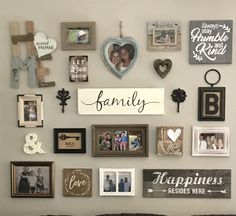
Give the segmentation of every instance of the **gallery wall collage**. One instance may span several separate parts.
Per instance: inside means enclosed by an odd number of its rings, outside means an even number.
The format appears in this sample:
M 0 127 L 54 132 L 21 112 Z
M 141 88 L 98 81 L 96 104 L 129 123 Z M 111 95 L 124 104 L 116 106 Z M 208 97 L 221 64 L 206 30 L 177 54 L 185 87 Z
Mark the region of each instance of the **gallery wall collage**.
M 55 81 L 48 81 L 47 74 L 52 73 L 50 69 L 44 66 L 44 61 L 53 61 L 53 55 L 59 48 L 63 51 L 72 50 L 92 50 L 101 49 L 101 57 L 107 70 L 121 82 L 137 67 L 141 52 L 139 45 L 135 39 L 135 35 L 123 36 L 123 22 L 117 23 L 119 32 L 117 37 L 104 38 L 103 44 L 96 44 L 96 22 L 61 22 L 61 38 L 53 39 L 45 32 L 35 32 L 34 21 L 25 21 L 25 34 L 20 33 L 21 22 L 10 22 L 11 54 L 11 65 L 10 88 L 19 89 L 21 85 L 20 77 L 22 71 L 26 71 L 28 75 L 28 89 L 47 88 L 57 88 Z M 210 69 L 205 72 L 203 79 L 207 87 L 198 87 L 198 126 L 192 126 L 192 157 L 230 157 L 230 130 L 228 126 L 201 126 L 201 122 L 225 121 L 225 103 L 227 94 L 225 87 L 220 86 L 221 74 L 213 65 L 218 64 L 232 64 L 232 56 L 233 20 L 191 20 L 189 24 L 189 65 L 209 65 Z M 54 176 L 56 161 L 34 161 L 33 154 L 47 154 L 37 134 L 37 129 L 43 127 L 47 119 L 44 119 L 44 108 L 50 104 L 44 104 L 44 94 L 16 94 L 18 118 L 17 122 L 19 129 L 29 128 L 33 131 L 25 135 L 25 142 L 23 146 L 24 153 L 32 156 L 32 160 L 24 161 L 11 161 L 11 198 L 54 198 L 55 180 Z M 176 103 L 176 113 L 181 112 L 181 108 L 188 99 L 188 92 L 180 87 L 173 89 L 171 96 L 166 94 L 164 88 L 127 88 L 77 88 L 77 103 L 78 115 L 99 116 L 106 118 L 113 115 L 130 116 L 165 115 L 165 100 L 170 100 Z M 143 169 L 143 186 L 137 186 L 143 190 L 143 198 L 220 198 L 227 199 L 231 198 L 231 169 L 219 169 L 213 169 Z M 149 124 L 117 124 L 92 124 L 92 157 L 138 157 L 149 157 Z M 147 50 L 151 52 L 179 52 L 181 48 L 181 23 L 176 20 L 163 20 L 147 23 Z M 135 196 L 135 168 L 113 168 L 108 166 L 99 168 L 99 196 Z M 156 149 L 157 157 L 179 157 L 183 155 L 183 145 L 184 129 L 183 125 L 166 125 L 156 127 Z M 86 154 L 86 128 L 53 128 L 54 154 Z M 63 197 L 92 197 L 92 168 L 63 168 Z M 89 55 L 70 55 L 68 59 L 68 82 L 89 82 Z M 153 68 L 160 80 L 167 79 L 174 66 L 170 58 L 153 60 Z M 62 115 L 67 112 L 67 106 L 72 99 L 68 88 L 59 88 L 55 97 L 61 110 Z M 21 56 L 21 49 L 27 49 L 27 58 Z M 215 80 L 209 79 L 213 75 Z

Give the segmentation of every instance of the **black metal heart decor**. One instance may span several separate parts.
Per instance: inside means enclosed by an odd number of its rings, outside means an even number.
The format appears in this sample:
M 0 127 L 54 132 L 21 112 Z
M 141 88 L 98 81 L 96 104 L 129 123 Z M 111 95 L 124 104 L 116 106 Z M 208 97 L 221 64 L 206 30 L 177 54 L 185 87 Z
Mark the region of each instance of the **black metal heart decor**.
M 164 79 L 171 69 L 172 67 L 172 61 L 169 59 L 162 60 L 160 59 L 156 59 L 154 62 L 154 67 L 156 71 L 160 76 L 163 80 Z
M 110 71 L 119 78 L 121 78 L 133 69 L 136 65 L 138 60 L 139 54 L 139 50 L 138 46 L 136 42 L 133 38 L 129 37 L 111 37 L 113 38 L 109 38 L 103 43 L 102 50 L 102 57 L 105 64 Z

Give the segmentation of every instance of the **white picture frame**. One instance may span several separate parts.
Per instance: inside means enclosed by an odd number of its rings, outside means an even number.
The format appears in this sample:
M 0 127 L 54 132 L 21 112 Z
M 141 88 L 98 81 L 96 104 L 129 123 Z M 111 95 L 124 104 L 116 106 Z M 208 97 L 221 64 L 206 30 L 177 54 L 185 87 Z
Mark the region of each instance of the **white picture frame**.
M 227 156 L 225 157 L 230 156 L 230 131 L 229 127 L 203 127 L 193 126 L 192 129 L 192 156 Z
M 115 168 L 100 168 L 99 171 L 99 195 L 102 196 L 135 196 L 135 169 L 133 168 L 123 168 L 119 169 Z

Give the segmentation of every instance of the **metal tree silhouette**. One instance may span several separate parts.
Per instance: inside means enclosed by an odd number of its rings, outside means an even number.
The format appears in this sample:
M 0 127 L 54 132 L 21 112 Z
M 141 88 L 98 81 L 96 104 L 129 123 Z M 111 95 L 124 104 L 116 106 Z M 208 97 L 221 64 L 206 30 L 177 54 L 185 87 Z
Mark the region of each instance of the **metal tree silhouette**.
M 60 100 L 61 100 L 60 106 L 61 105 L 62 107 L 62 112 L 63 114 L 65 110 L 64 106 L 67 105 L 66 101 L 71 98 L 69 95 L 69 91 L 68 91 L 63 88 L 61 89 L 63 90 L 58 90 L 57 94 L 58 93 L 59 94 L 55 97 Z
M 171 96 L 173 101 L 176 102 L 177 102 L 177 112 L 179 112 L 179 104 L 185 101 L 186 96 L 187 98 L 186 92 L 182 89 L 178 88 L 178 89 L 173 90 Z

